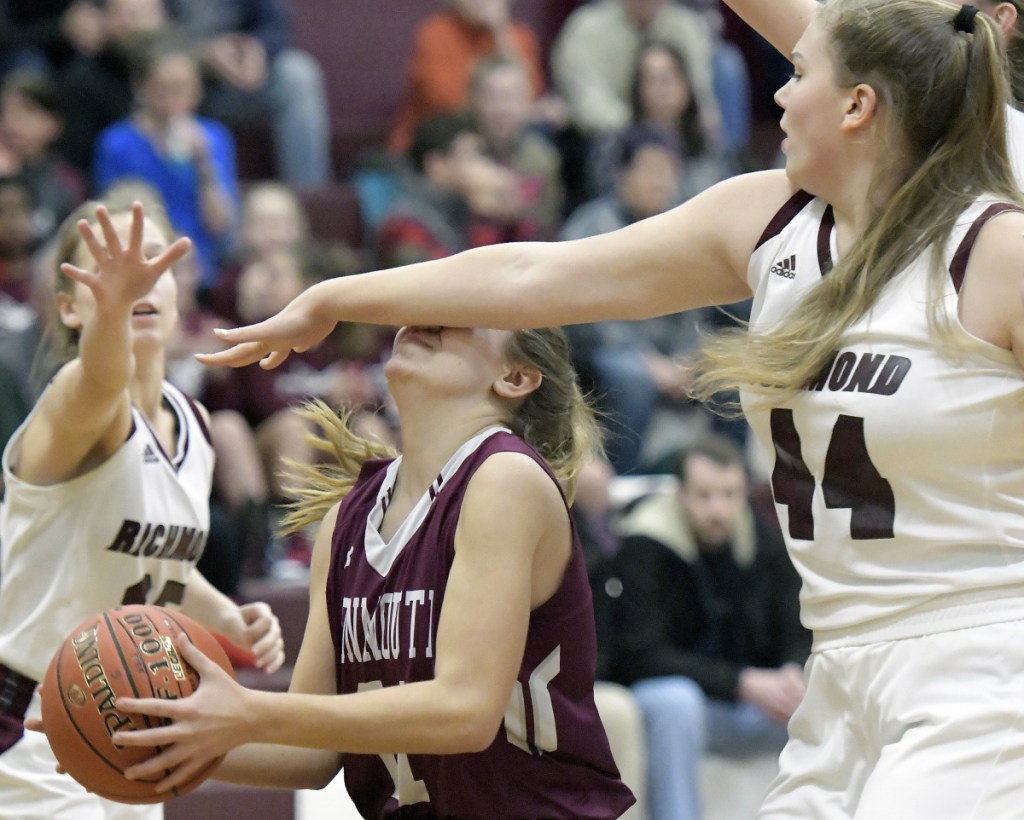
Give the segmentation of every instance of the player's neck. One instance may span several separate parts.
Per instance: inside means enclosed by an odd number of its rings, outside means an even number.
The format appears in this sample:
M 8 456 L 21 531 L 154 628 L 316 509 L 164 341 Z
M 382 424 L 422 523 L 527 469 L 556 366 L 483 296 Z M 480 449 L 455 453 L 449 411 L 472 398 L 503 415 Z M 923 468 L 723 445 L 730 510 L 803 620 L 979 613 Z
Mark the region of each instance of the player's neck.
M 502 423 L 498 415 L 482 412 L 459 417 L 451 414 L 427 417 L 417 414 L 414 419 L 402 418 L 402 445 L 403 457 L 396 491 L 418 499 L 436 478 L 452 456 L 465 442 L 489 427 Z
M 133 405 L 139 409 L 147 419 L 154 420 L 159 412 L 162 402 L 164 372 L 162 358 L 159 363 L 136 356 L 135 370 L 130 387 L 130 392 Z

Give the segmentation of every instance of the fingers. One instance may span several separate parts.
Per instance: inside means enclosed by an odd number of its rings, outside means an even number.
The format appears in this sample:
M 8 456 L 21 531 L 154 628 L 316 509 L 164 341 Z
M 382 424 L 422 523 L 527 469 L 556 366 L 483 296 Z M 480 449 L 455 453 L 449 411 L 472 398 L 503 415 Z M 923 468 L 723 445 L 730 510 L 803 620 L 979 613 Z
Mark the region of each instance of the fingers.
M 142 240 L 144 229 L 144 219 L 143 208 L 140 202 L 136 201 L 132 207 L 132 218 L 128 246 L 127 250 L 130 255 L 138 256 L 141 255 Z
M 191 240 L 186 237 L 180 237 L 149 263 L 153 268 L 162 271 L 171 267 L 187 255 L 192 246 Z
M 291 350 L 275 350 L 259 362 L 262 369 L 269 370 L 276 368 L 287 359 L 290 354 Z
M 89 287 L 94 283 L 97 278 L 95 274 L 91 272 L 68 263 L 62 263 L 60 267 L 62 272 L 71 280 Z
M 253 602 L 239 607 L 246 624 L 245 636 L 256 659 L 256 666 L 269 674 L 280 668 L 284 662 L 284 643 L 279 621 L 265 602 Z
M 24 721 L 24 728 L 30 731 L 42 732 L 45 731 L 42 721 L 39 719 L 29 718 Z
M 121 243 L 113 224 L 109 212 L 106 207 L 101 205 L 96 208 L 96 216 L 104 238 L 107 254 L 112 257 L 116 254 L 122 251 Z
M 213 353 L 199 353 L 194 356 L 200 363 L 210 366 L 222 366 L 239 367 L 251 364 L 261 360 L 267 355 L 268 349 L 264 342 L 247 342 L 234 345 L 226 350 Z
M 109 260 L 110 256 L 107 249 L 98 241 L 90 223 L 86 219 L 78 220 L 77 227 L 80 236 L 98 266 Z
M 201 678 L 214 673 L 222 668 L 219 665 L 205 655 L 190 639 L 186 641 L 180 641 L 177 646 L 179 654 L 198 672 Z
M 180 701 L 157 698 L 138 698 L 118 697 L 115 706 L 119 711 L 131 714 L 138 714 L 174 720 L 184 708 Z M 125 738 L 124 745 L 155 745 L 161 742 L 167 742 L 165 738 L 160 737 L 150 741 L 151 733 L 163 733 L 167 727 L 117 733 L 113 736 L 116 743 L 121 743 L 121 735 Z
M 238 345 L 244 342 L 259 342 L 267 337 L 269 328 L 267 326 L 268 322 L 266 320 L 250 325 L 232 328 L 218 328 L 213 331 L 218 337 L 226 342 Z

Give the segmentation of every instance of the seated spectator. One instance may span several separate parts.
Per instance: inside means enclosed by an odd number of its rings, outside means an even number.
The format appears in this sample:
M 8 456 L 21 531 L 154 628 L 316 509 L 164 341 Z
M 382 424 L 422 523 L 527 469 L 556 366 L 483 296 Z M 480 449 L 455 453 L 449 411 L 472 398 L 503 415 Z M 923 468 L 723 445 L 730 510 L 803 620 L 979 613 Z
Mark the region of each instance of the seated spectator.
M 592 388 L 606 424 L 608 457 L 620 475 L 640 469 L 647 431 L 660 403 L 666 402 L 677 407 L 691 407 L 688 392 L 690 384 L 690 359 L 699 342 L 698 328 L 709 318 L 707 309 L 637 322 L 606 322 L 566 327 L 580 378 Z M 614 191 L 579 207 L 566 221 L 559 238 L 569 240 L 609 232 L 668 209 L 679 201 L 680 160 L 675 139 L 646 126 L 635 126 L 622 133 L 616 147 Z
M 95 53 L 102 45 L 102 27 L 94 4 L 89 0 L 3 0 L 0 4 L 0 77 L 12 70 L 23 69 L 40 71 L 59 70 L 78 55 Z
M 685 451 L 679 461 L 679 487 L 641 500 L 618 525 L 623 544 L 615 562 L 615 576 L 621 584 L 621 596 L 614 601 L 615 646 L 612 666 L 615 679 L 630 686 L 646 717 L 649 804 L 651 820 L 689 820 L 701 817 L 697 770 L 706 751 L 736 757 L 760 753 L 777 754 L 786 742 L 786 724 L 804 695 L 802 667 L 810 650 L 810 634 L 800 625 L 798 607 L 800 580 L 785 551 L 780 532 L 757 517 L 750 505 L 744 461 L 740 450 L 728 439 L 710 436 Z
M 469 97 L 469 107 L 483 144 L 485 154 L 500 165 L 511 170 L 516 176 L 518 196 L 512 203 L 510 220 L 521 224 L 520 238 L 553 239 L 561 223 L 564 198 L 559 154 L 551 142 L 530 128 L 530 92 L 527 74 L 521 63 L 500 56 L 486 58 L 478 63 L 472 79 Z M 535 228 L 527 227 L 526 222 L 532 222 Z
M 552 69 L 556 88 L 567 104 L 572 122 L 589 137 L 622 129 L 631 121 L 630 91 L 633 83 L 636 56 L 645 41 L 655 39 L 673 44 L 684 55 L 692 82 L 694 96 L 698 100 L 704 127 L 709 133 L 718 134 L 720 127 L 720 117 L 712 83 L 711 33 L 704 16 L 671 0 L 598 0 L 581 6 L 569 15 L 553 46 Z
M 377 236 L 378 263 L 386 268 L 447 256 L 462 250 L 508 240 L 530 238 L 517 232 L 531 227 L 515 220 L 518 189 L 515 174 L 484 157 L 481 140 L 470 117 L 458 115 L 442 115 L 420 124 L 409 154 L 409 167 L 401 179 L 399 192 L 380 225 Z
M 290 185 L 323 185 L 332 179 L 328 111 L 322 68 L 311 55 L 293 46 L 288 0 L 166 0 L 173 21 L 180 25 L 198 53 L 207 83 L 202 113 L 236 127 L 269 122 L 273 138 L 278 176 Z
M 688 68 L 681 53 L 672 44 L 652 42 L 643 47 L 637 58 L 631 96 L 632 122 L 659 130 L 677 141 L 683 160 L 680 190 L 681 201 L 689 198 L 731 174 L 733 170 L 720 148 L 720 141 L 703 126 L 699 111 L 699 104 L 693 95 Z M 603 193 L 613 187 L 614 155 L 620 131 L 597 138 L 594 143 L 592 161 L 595 188 Z
M 542 57 L 537 36 L 526 24 L 512 19 L 510 12 L 512 0 L 448 0 L 448 7 L 426 18 L 417 28 L 403 98 L 389 142 L 390 149 L 396 154 L 406 154 L 411 147 L 416 129 L 422 122 L 437 116 L 462 111 L 467 106 L 471 79 L 478 61 L 486 56 L 498 55 L 521 63 L 528 76 L 531 100 L 542 97 L 545 85 Z
M 8 303 L 12 301 L 29 307 L 32 294 L 32 255 L 36 242 L 33 224 L 34 201 L 33 192 L 25 180 L 19 176 L 0 176 L 0 301 Z
M 231 247 L 236 227 L 239 196 L 232 135 L 221 123 L 195 115 L 203 93 L 198 68 L 190 53 L 177 38 L 165 38 L 156 41 L 140 58 L 132 73 L 137 109 L 134 115 L 107 128 L 99 136 L 94 167 L 94 187 L 101 192 L 123 178 L 140 178 L 155 186 L 166 204 L 168 216 L 175 230 L 191 238 L 200 266 L 202 287 L 209 288 L 216 282 L 224 256 Z
M 255 516 L 260 503 L 282 504 L 294 499 L 296 483 L 288 464 L 310 464 L 315 455 L 307 437 L 309 426 L 296 409 L 305 398 L 320 397 L 332 405 L 353 407 L 357 417 L 362 412 L 373 413 L 382 401 L 366 362 L 358 359 L 338 342 L 339 335 L 326 344 L 289 358 L 288 362 L 274 371 L 257 368 L 225 369 L 222 378 L 208 380 L 201 398 L 214 418 L 229 420 L 212 435 L 223 435 L 223 443 L 234 442 L 223 468 L 233 485 L 225 490 L 239 510 Z M 353 272 L 358 261 L 352 256 L 309 242 L 274 250 L 264 256 L 253 256 L 243 267 L 238 280 L 235 312 L 242 323 L 254 323 L 275 314 L 308 286 L 321 279 Z M 252 571 L 259 573 L 271 571 L 271 561 L 286 561 L 285 569 L 308 567 L 309 544 L 301 534 L 282 546 L 282 554 L 247 555 Z M 254 437 L 250 445 L 244 442 L 246 430 L 238 423 L 241 419 Z M 258 469 L 252 471 L 252 452 L 258 453 Z M 232 411 L 235 417 L 221 416 Z
M 132 114 L 134 99 L 130 72 L 140 49 L 144 49 L 156 38 L 170 34 L 173 30 L 165 12 L 163 0 L 95 0 L 104 34 L 102 47 L 94 54 L 81 55 L 66 67 L 60 77 L 63 109 L 68 120 L 74 123 L 74 128 L 65 129 L 59 145 L 62 154 L 72 165 L 87 177 L 91 178 L 95 143 L 103 129 Z
M 246 188 L 242 199 L 240 223 L 236 243 L 222 269 L 214 289 L 202 295 L 202 299 L 216 312 L 234 321 L 238 321 L 236 309 L 238 279 L 243 265 L 252 258 L 263 258 L 277 251 L 288 250 L 310 238 L 308 219 L 301 202 L 294 189 L 287 184 L 276 181 L 261 181 Z
M 5 166 L 6 173 L 17 173 L 31 188 L 34 202 L 33 229 L 35 239 L 41 242 L 52 236 L 66 216 L 85 199 L 86 181 L 55 152 L 54 146 L 65 126 L 59 94 L 55 85 L 45 73 L 20 71 L 9 74 L 0 87 L 0 164 Z

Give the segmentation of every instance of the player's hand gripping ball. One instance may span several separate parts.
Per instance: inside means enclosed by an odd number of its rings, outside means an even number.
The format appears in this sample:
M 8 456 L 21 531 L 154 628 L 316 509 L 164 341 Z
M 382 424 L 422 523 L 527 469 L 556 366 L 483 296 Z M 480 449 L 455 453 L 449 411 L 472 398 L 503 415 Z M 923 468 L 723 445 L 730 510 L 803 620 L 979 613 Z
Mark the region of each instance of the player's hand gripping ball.
M 149 728 L 166 723 L 163 719 L 119 713 L 114 704 L 117 697 L 187 698 L 199 685 L 199 675 L 181 658 L 178 648 L 183 640 L 190 640 L 206 655 L 233 675 L 232 666 L 219 642 L 203 626 L 180 613 L 159 606 L 129 605 L 112 609 L 86 620 L 69 635 L 55 654 L 49 666 L 41 691 L 42 723 L 51 747 L 62 768 L 90 792 L 122 803 L 157 803 L 188 792 L 203 782 L 220 760 L 215 760 L 186 784 L 161 794 L 153 790 L 160 778 L 136 781 L 124 779 L 123 771 L 157 753 L 158 747 L 117 747 L 110 738 L 115 731 Z

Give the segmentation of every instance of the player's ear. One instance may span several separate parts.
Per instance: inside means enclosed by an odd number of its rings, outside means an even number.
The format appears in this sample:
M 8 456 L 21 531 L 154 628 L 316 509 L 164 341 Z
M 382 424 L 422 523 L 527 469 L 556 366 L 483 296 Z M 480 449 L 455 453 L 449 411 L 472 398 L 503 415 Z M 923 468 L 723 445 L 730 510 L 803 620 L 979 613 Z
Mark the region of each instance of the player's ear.
M 78 314 L 73 302 L 71 294 L 64 291 L 58 291 L 56 294 L 56 302 L 59 316 L 62 323 L 67 327 L 73 330 L 80 330 L 82 326 L 82 319 Z
M 842 131 L 855 131 L 863 128 L 872 122 L 877 113 L 877 96 L 874 88 L 866 83 L 859 83 L 850 90 L 841 127 Z
M 994 19 L 1002 34 L 1005 38 L 1009 38 L 1014 32 L 1016 28 L 1019 14 L 1015 5 L 1011 2 L 999 2 L 991 13 L 992 18 Z
M 512 399 L 524 398 L 540 387 L 543 377 L 539 369 L 533 365 L 519 364 L 509 364 L 503 374 L 493 382 L 492 387 L 496 394 L 503 398 Z

